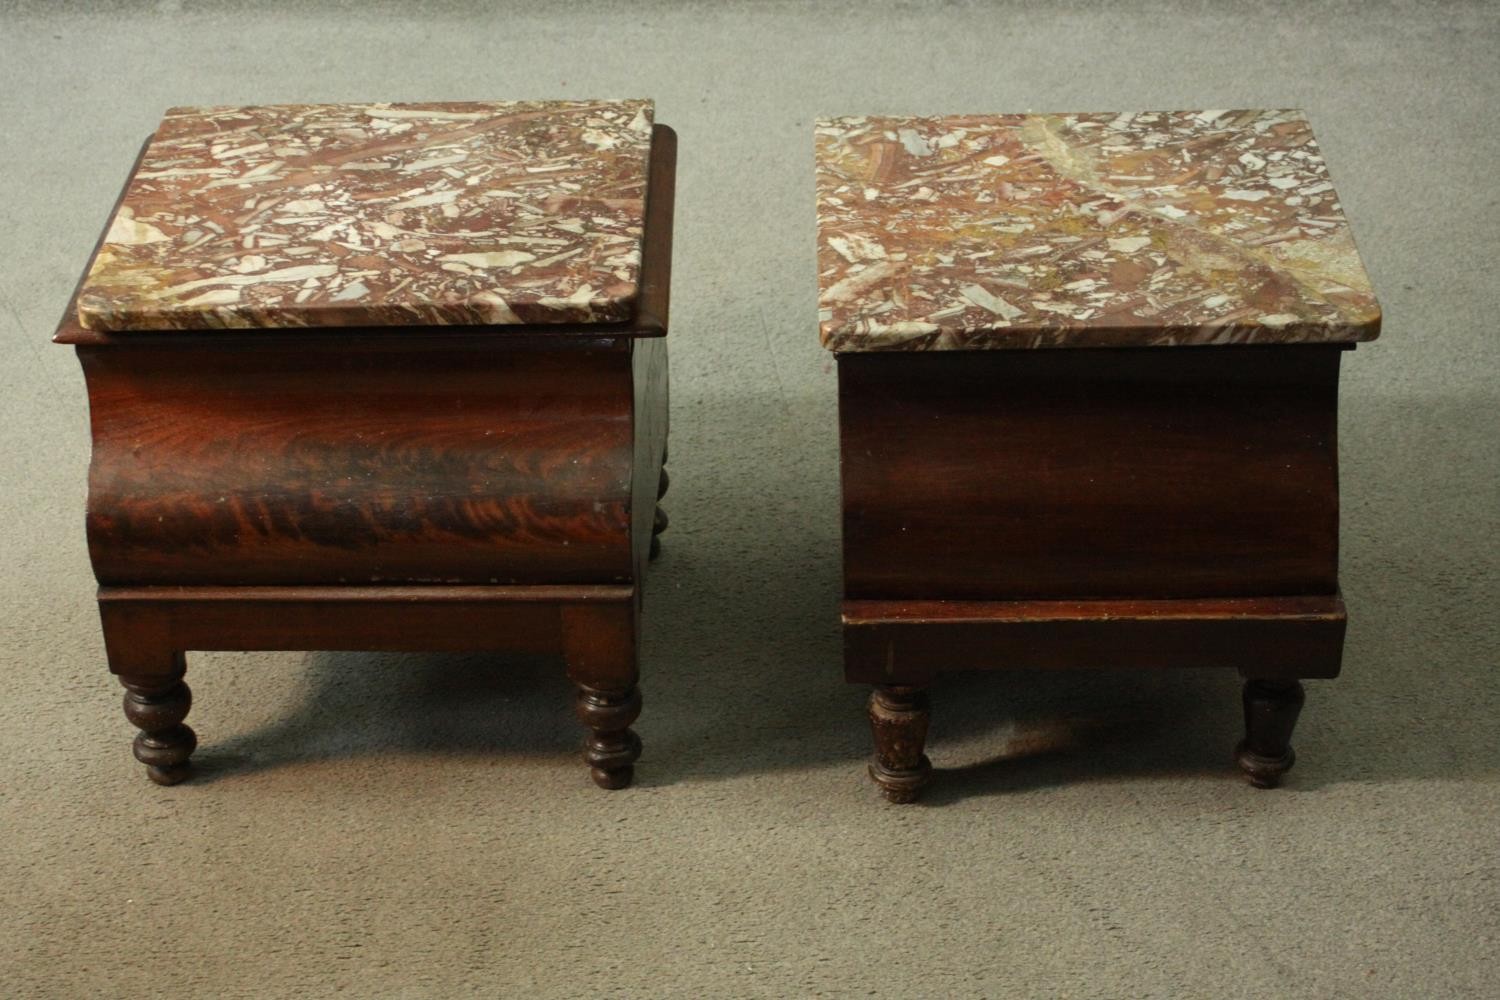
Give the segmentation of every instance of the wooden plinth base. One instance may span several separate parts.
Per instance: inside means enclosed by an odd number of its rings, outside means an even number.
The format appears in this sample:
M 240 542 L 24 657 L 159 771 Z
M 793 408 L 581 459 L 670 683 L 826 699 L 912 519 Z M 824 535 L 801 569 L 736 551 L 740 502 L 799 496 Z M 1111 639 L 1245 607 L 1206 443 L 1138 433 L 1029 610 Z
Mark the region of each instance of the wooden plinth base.
M 924 690 L 942 673 L 961 670 L 1202 667 L 1234 670 L 1245 677 L 1246 735 L 1236 754 L 1241 768 L 1256 787 L 1274 787 L 1296 759 L 1289 741 L 1303 700 L 1299 679 L 1338 676 L 1346 614 L 1339 595 L 1291 597 L 1136 601 L 845 601 L 843 607 L 846 679 L 877 686 L 869 704 L 876 748 L 870 774 L 887 798 L 895 802 L 913 802 L 932 770 L 924 751 L 930 715 Z
M 629 727 L 642 710 L 636 657 L 639 610 L 636 588 L 629 586 L 263 587 L 105 587 L 98 595 L 109 666 L 126 687 L 125 713 L 140 731 L 134 750 L 155 783 L 173 785 L 187 778 L 196 736 L 184 722 L 192 700 L 184 679 L 186 650 L 516 651 L 560 655 L 578 692 L 578 716 L 588 730 L 584 756 L 595 784 L 611 789 L 629 786 L 642 743 Z

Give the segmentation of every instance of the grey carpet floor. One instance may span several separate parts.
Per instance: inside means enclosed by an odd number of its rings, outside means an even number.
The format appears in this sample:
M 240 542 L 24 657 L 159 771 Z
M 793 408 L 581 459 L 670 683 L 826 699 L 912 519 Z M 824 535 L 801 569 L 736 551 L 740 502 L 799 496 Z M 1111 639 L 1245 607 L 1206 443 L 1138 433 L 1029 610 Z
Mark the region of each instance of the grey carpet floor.
M 492 996 L 1494 997 L 1500 975 L 1500 675 L 1496 674 L 1500 515 L 1495 262 L 1500 221 L 1500 15 L 1495 4 L 538 3 L 522 4 L 0 4 L 0 866 L 0 992 L 8 996 Z M 149 786 L 128 753 L 129 730 L 102 655 L 82 526 L 88 419 L 77 361 L 47 339 L 141 140 L 167 106 L 191 103 L 649 95 L 681 137 L 673 332 L 673 529 L 648 591 L 640 785 L 608 795 L 586 783 L 564 683 L 555 664 L 493 655 L 192 654 L 201 778 L 171 790 Z M 835 384 L 815 334 L 810 121 L 820 113 L 1306 107 L 1386 310 L 1385 335 L 1346 359 L 1342 402 L 1343 582 L 1352 618 L 1342 679 L 1312 684 L 1297 741 L 1301 761 L 1282 792 L 1252 792 L 1228 762 L 1239 727 L 1236 679 L 1203 673 L 1002 675 L 956 679 L 935 694 L 937 782 L 924 806 L 886 807 L 866 783 L 863 695 L 839 677 Z

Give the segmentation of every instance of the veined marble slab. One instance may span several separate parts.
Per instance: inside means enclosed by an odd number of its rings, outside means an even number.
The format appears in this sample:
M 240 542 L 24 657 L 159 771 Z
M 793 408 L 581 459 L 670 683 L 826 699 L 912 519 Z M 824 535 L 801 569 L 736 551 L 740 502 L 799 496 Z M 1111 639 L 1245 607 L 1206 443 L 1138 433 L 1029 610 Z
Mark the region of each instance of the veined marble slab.
M 978 349 L 1365 341 L 1378 336 L 1380 311 L 1309 124 L 1298 110 L 1251 110 L 1097 114 L 838 118 L 816 123 L 820 329 L 824 345 L 835 351 Z
M 653 112 L 650 100 L 392 104 L 361 104 L 180 108 L 169 111 L 148 146 L 78 297 L 78 322 L 93 330 L 613 322 L 633 317 L 640 276 L 645 194 Z

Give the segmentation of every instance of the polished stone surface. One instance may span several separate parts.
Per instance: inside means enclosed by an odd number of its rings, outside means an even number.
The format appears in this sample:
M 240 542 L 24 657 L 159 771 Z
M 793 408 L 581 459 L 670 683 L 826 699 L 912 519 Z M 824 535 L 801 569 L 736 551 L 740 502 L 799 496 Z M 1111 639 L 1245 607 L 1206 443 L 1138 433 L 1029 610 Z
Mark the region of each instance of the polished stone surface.
M 856 117 L 822 120 L 816 130 L 820 326 L 824 345 L 836 351 L 979 349 L 1364 341 L 1378 335 L 1380 312 L 1311 129 L 1297 110 L 914 117 Z
M 80 324 L 94 330 L 613 322 L 632 318 L 639 284 L 646 180 L 653 112 L 651 101 L 521 102 L 301 105 L 172 109 L 150 141 L 77 300 Z

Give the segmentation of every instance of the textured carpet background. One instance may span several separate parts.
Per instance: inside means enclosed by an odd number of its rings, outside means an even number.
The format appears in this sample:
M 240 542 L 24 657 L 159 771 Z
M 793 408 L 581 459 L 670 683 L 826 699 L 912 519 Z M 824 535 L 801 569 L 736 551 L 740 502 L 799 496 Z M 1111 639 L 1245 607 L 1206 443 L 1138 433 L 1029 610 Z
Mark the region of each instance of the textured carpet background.
M 0 991 L 7 995 L 714 996 L 1494 997 L 1500 929 L 1500 675 L 1496 675 L 1500 513 L 1495 264 L 1500 223 L 1500 16 L 1496 5 L 791 3 L 357 4 L 0 4 L 0 677 Z M 102 655 L 82 526 L 88 419 L 77 361 L 47 338 L 143 137 L 174 103 L 650 95 L 681 138 L 673 328 L 673 529 L 648 589 L 640 786 L 608 795 L 587 783 L 558 666 L 494 655 L 193 654 L 199 780 L 170 790 L 145 783 Z M 1214 673 L 1009 675 L 957 678 L 934 695 L 936 784 L 924 806 L 886 807 L 864 778 L 863 692 L 841 683 L 836 626 L 838 532 L 834 376 L 815 335 L 810 121 L 816 114 L 1297 106 L 1308 108 L 1387 314 L 1384 337 L 1346 359 L 1343 392 L 1344 589 L 1352 614 L 1343 679 L 1311 684 L 1288 788 L 1256 794 L 1231 769 L 1239 725 L 1236 679 Z

